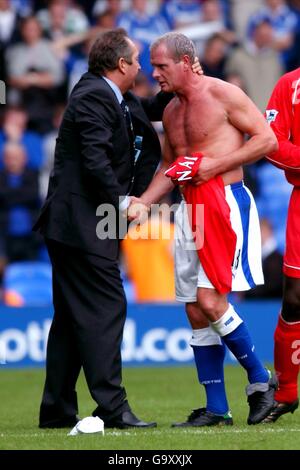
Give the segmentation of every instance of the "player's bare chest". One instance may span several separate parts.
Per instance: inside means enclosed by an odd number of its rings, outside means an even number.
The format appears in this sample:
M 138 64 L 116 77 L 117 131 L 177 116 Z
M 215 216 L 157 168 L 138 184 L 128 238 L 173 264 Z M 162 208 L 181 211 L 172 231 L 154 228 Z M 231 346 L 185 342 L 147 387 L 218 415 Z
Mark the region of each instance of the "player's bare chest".
M 208 102 L 204 104 L 195 103 L 191 106 L 176 106 L 168 116 L 167 125 L 168 135 L 171 145 L 175 147 L 184 143 L 199 144 L 211 138 L 226 121 L 224 110 L 215 108 L 211 102 Z

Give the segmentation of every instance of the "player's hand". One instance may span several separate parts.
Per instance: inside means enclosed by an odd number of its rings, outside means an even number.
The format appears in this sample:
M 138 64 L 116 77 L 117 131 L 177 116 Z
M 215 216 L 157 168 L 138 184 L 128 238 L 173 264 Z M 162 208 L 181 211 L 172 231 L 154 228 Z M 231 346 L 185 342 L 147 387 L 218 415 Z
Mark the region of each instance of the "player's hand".
M 203 73 L 204 73 L 200 63 L 198 57 L 195 57 L 195 60 L 193 64 L 192 65 L 192 69 L 193 73 L 195 73 L 199 75 L 203 75 Z
M 219 164 L 220 163 L 218 159 L 215 159 L 207 157 L 203 157 L 196 175 L 192 178 L 192 183 L 197 186 L 211 179 L 220 173 Z
M 141 199 L 131 196 L 131 202 L 128 208 L 127 212 L 128 220 L 130 221 L 134 220 L 140 223 L 141 223 L 145 222 L 148 216 L 149 210 L 149 208 L 143 203 Z

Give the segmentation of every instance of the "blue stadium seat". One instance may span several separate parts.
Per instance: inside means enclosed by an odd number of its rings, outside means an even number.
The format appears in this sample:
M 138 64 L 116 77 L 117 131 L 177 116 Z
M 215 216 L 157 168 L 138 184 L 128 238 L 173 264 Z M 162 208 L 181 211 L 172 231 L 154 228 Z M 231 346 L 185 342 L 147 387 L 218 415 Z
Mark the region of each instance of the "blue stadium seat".
M 16 262 L 7 266 L 4 275 L 3 283 L 4 293 L 4 303 L 11 306 L 40 306 L 52 304 L 52 273 L 51 266 L 48 262 L 32 261 L 25 261 L 23 262 Z
M 136 300 L 136 293 L 134 284 L 127 276 L 124 270 L 121 265 L 120 273 L 121 277 L 121 278 L 123 282 L 123 286 L 125 293 L 126 298 L 128 303 L 134 303 Z
M 134 285 L 130 280 L 126 279 L 124 280 L 123 281 L 123 285 L 126 297 L 128 303 L 132 303 L 136 302 L 136 294 Z
M 290 195 L 293 187 L 286 181 L 283 171 L 279 170 L 269 163 L 265 163 L 258 166 L 257 169 L 258 195 L 255 197 L 260 218 L 266 218 L 271 224 L 279 250 L 283 255 L 285 247 L 285 229 Z

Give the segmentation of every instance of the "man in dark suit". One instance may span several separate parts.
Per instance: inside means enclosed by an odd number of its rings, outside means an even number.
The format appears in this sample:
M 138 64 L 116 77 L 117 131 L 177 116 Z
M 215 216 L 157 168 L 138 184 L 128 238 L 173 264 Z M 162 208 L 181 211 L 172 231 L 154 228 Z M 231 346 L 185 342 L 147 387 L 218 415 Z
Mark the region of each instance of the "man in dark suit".
M 139 196 L 148 185 L 160 159 L 160 148 L 157 136 L 149 121 L 161 119 L 163 108 L 170 98 L 162 96 L 143 103 L 128 91 L 132 86 L 140 68 L 137 49 L 122 29 L 104 33 L 94 44 L 89 55 L 89 71 L 83 75 L 71 94 L 59 132 L 55 153 L 54 168 L 50 178 L 48 196 L 34 229 L 40 231 L 45 238 L 53 268 L 53 292 L 54 316 L 48 339 L 46 367 L 46 381 L 40 411 L 40 428 L 73 426 L 77 421 L 78 406 L 75 385 L 82 365 L 90 392 L 97 405 L 93 415 L 102 418 L 106 427 L 153 427 L 157 424 L 143 422 L 134 415 L 127 401 L 125 389 L 121 385 L 121 356 L 120 351 L 126 312 L 126 302 L 118 265 L 119 239 L 99 239 L 96 234 L 96 227 L 99 221 L 95 210 L 102 204 L 110 204 L 115 209 L 117 221 L 120 211 L 126 213 L 131 194 Z M 136 162 L 135 137 L 138 133 L 142 138 L 142 147 L 140 155 Z

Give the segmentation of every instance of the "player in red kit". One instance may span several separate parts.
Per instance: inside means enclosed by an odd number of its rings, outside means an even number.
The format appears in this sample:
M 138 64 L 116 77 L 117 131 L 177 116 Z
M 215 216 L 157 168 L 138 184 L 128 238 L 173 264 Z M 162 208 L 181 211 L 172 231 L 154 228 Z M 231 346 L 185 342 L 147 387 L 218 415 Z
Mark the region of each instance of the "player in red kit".
M 275 349 L 274 356 L 275 368 L 279 383 L 279 387 L 275 394 L 275 403 L 273 409 L 264 422 L 274 422 L 282 415 L 289 412 L 293 413 L 298 407 L 299 403 L 297 386 L 300 360 L 300 68 L 299 68 L 282 76 L 275 86 L 266 110 L 266 117 L 277 138 L 279 145 L 278 150 L 267 156 L 269 161 L 278 167 L 284 170 L 288 182 L 294 186 L 289 205 L 286 235 L 286 246 L 283 269 L 284 277 L 284 287 L 282 307 L 275 333 Z

